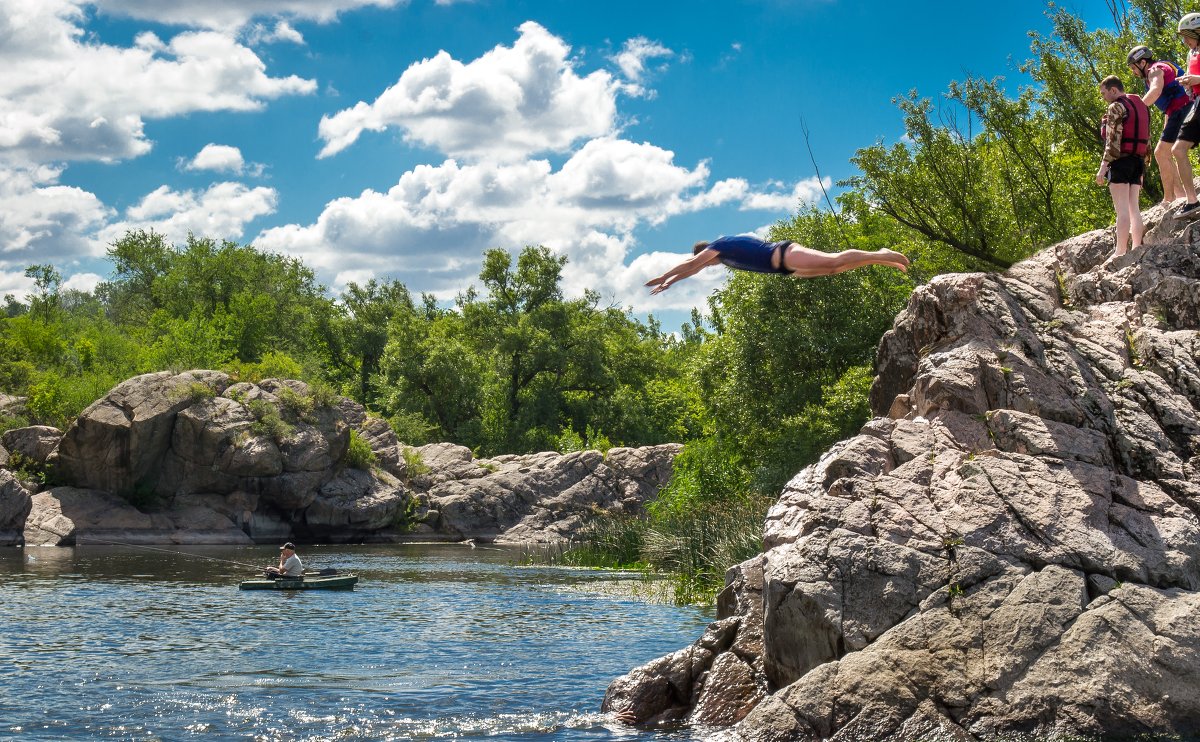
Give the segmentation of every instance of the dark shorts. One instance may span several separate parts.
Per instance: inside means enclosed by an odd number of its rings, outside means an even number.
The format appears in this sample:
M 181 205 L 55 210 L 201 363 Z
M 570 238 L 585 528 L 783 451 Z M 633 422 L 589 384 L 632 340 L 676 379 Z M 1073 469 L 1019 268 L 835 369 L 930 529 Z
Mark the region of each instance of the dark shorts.
M 1126 155 L 1110 163 L 1109 184 L 1119 184 L 1142 185 L 1142 178 L 1145 167 L 1145 162 L 1143 157 L 1136 155 Z
M 1173 143 L 1179 138 L 1181 128 L 1190 106 L 1185 106 L 1166 117 L 1163 130 L 1160 138 L 1160 142 Z
M 1193 144 L 1200 142 L 1200 104 L 1200 98 L 1199 98 L 1185 109 L 1186 113 L 1179 133 L 1177 139 L 1183 141 Z

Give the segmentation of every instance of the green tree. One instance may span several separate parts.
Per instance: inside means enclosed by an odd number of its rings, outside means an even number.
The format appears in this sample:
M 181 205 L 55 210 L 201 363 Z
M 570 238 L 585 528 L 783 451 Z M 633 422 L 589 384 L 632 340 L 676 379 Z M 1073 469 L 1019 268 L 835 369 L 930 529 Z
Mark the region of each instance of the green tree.
M 413 315 L 415 309 L 411 294 L 403 284 L 397 281 L 381 283 L 371 279 L 363 286 L 350 282 L 334 310 L 324 315 L 319 322 L 318 340 L 324 346 L 324 355 L 332 365 L 331 374 L 342 382 L 339 386 L 348 387 L 359 402 L 369 406 L 375 399 L 371 380 L 378 374 L 389 340 L 389 323 L 395 318 Z
M 751 471 L 755 489 L 772 492 L 814 457 L 816 450 L 803 437 L 819 434 L 820 440 L 828 441 L 828 428 L 819 429 L 796 416 L 806 414 L 808 420 L 820 419 L 814 408 L 825 407 L 831 394 L 852 368 L 871 366 L 877 344 L 912 291 L 909 277 L 892 269 L 872 267 L 816 279 L 789 279 L 737 272 L 710 301 L 710 321 L 716 332 L 702 347 L 697 359 L 699 382 L 715 435 L 723 446 L 730 447 Z M 843 224 L 840 230 L 832 216 L 808 208 L 789 221 L 775 225 L 770 234 L 772 240 L 789 239 L 809 245 L 833 245 L 847 240 L 850 247 L 862 247 L 889 238 L 889 222 L 878 220 Z M 866 394 L 870 385 L 858 384 L 852 388 L 861 395 L 860 416 L 849 422 L 834 414 L 840 431 L 849 431 L 866 420 Z
M 62 281 L 61 273 L 50 264 L 40 264 L 28 266 L 23 274 L 28 278 L 33 278 L 35 285 L 35 291 L 29 301 L 29 311 L 31 316 L 36 318 L 45 324 L 55 321 L 61 308 L 60 301 L 60 292 Z
M 390 338 L 381 362 L 381 372 L 377 383 L 380 404 L 404 442 L 417 445 L 438 440 L 451 440 L 474 448 L 483 444 L 481 421 L 482 413 L 481 389 L 485 386 L 489 368 L 485 357 L 476 352 L 466 335 L 462 317 L 454 312 L 442 312 L 428 305 L 424 312 L 398 314 L 390 323 Z

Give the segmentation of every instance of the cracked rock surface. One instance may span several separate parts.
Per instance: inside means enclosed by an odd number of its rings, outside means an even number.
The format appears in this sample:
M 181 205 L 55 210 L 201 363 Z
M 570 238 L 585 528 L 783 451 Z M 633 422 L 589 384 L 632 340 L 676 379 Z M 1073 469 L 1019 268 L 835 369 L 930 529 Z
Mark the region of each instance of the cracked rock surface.
M 1175 221 L 1156 208 L 1145 215 L 1152 245 L 1116 259 L 1108 231 L 1090 232 L 1054 246 L 1002 274 L 941 275 L 917 290 L 879 346 L 871 403 L 876 418 L 792 479 L 766 518 L 763 555 L 731 570 L 719 615 L 737 625 L 727 648 L 696 668 L 702 641 L 613 681 L 606 707 L 632 710 L 641 722 L 662 714 L 726 727 L 723 737 L 746 740 L 986 740 L 1030 736 L 1195 734 L 1200 716 L 1200 314 L 1200 226 Z M 699 703 L 717 687 L 743 689 L 718 709 Z M 673 684 L 666 702 L 640 690 L 689 677 L 691 685 Z

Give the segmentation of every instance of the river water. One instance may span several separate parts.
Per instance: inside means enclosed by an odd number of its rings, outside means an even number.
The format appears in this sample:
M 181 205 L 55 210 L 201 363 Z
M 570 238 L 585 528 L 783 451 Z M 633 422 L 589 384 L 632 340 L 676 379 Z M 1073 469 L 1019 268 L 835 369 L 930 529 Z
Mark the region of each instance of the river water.
M 598 711 L 608 682 L 631 668 L 693 642 L 713 616 L 710 610 L 669 605 L 638 596 L 646 587 L 639 575 L 525 565 L 519 552 L 493 548 L 411 545 L 301 547 L 306 567 L 335 567 L 361 575 L 354 591 L 239 591 L 237 585 L 249 570 L 202 557 L 265 565 L 278 558 L 272 547 L 184 547 L 176 554 L 113 546 L 0 549 L 0 739 L 204 739 L 311 740 L 476 739 L 503 740 L 690 740 L 702 736 L 694 730 L 650 731 L 627 728 Z

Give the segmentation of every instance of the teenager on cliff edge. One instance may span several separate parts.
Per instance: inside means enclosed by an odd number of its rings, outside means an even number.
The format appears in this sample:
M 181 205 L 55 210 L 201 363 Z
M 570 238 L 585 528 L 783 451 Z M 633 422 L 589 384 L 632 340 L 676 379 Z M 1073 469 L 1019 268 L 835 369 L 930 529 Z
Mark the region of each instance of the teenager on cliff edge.
M 711 242 L 701 241 L 694 244 L 692 257 L 644 284 L 652 289 L 650 294 L 658 294 L 677 282 L 694 274 L 705 268 L 719 263 L 731 268 L 763 273 L 773 273 L 807 278 L 831 275 L 870 265 L 886 265 L 906 272 L 910 261 L 903 254 L 886 248 L 874 251 L 852 249 L 836 253 L 827 253 L 805 247 L 790 241 L 768 242 L 749 235 L 722 237 Z
M 1187 108 L 1178 138 L 1172 146 L 1172 152 L 1178 165 L 1182 183 L 1188 202 L 1177 210 L 1176 215 L 1191 218 L 1200 217 L 1200 205 L 1193 179 L 1193 172 L 1188 153 L 1200 140 L 1200 69 L 1200 13 L 1188 13 L 1181 18 L 1177 26 L 1177 33 L 1189 51 L 1184 75 L 1177 76 L 1177 81 L 1185 86 L 1193 100 Z
M 1140 97 L 1147 106 L 1155 105 L 1164 114 L 1164 125 L 1160 138 L 1153 151 L 1154 157 L 1158 164 L 1163 188 L 1163 204 L 1169 205 L 1187 195 L 1181 170 L 1191 173 L 1191 166 L 1186 151 L 1178 161 L 1172 147 L 1177 140 L 1192 98 L 1176 78 L 1179 74 L 1174 64 L 1169 61 L 1156 60 L 1151 50 L 1142 44 L 1132 48 L 1127 55 L 1127 64 L 1132 73 L 1143 80 L 1147 91 Z
M 1122 81 L 1116 75 L 1110 75 L 1100 82 L 1100 94 L 1108 106 L 1101 122 L 1101 133 L 1104 140 L 1104 148 L 1099 168 L 1095 177 L 1097 185 L 1107 184 L 1116 213 L 1115 236 L 1115 256 L 1126 254 L 1131 240 L 1133 250 L 1141 247 L 1144 229 L 1139 202 L 1149 134 L 1149 115 L 1147 107 L 1138 96 L 1125 94 Z

